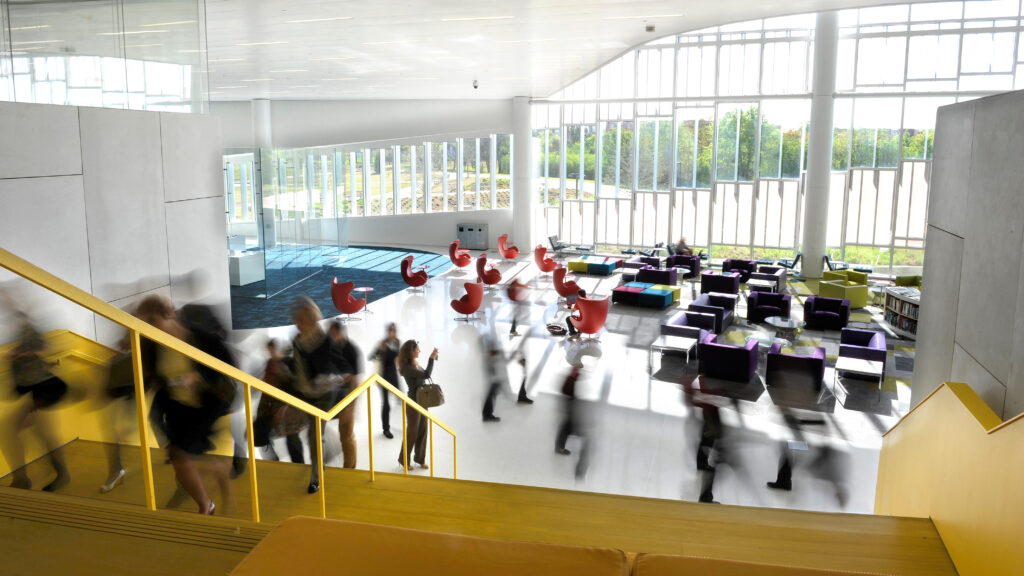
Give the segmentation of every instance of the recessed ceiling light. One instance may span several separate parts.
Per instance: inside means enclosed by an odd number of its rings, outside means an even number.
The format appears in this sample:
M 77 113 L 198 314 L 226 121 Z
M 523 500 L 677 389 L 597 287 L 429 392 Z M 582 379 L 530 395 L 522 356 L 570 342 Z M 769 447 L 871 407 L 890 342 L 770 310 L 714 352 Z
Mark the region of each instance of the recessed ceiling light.
M 306 19 L 286 21 L 286 23 L 310 23 L 319 22 L 336 21 L 347 20 L 352 19 L 352 16 L 342 16 L 338 17 L 319 18 L 313 19 Z
M 24 45 L 43 44 L 48 44 L 65 42 L 62 40 L 40 40 L 38 41 L 33 41 L 13 42 L 10 44 L 15 45 Z
M 313 61 L 332 61 L 351 60 L 356 58 L 353 56 L 340 56 L 336 57 L 323 57 L 310 59 Z
M 450 17 L 441 19 L 442 22 L 474 21 L 485 20 L 500 20 L 513 19 L 515 16 L 481 16 L 479 17 Z
M 283 70 L 270 70 L 270 73 L 300 73 L 309 72 L 309 70 L 303 69 L 285 69 Z
M 180 20 L 182 21 L 177 21 L 157 23 L 145 24 L 139 25 L 142 27 L 153 27 L 168 26 L 179 25 L 192 24 L 196 22 L 195 20 Z
M 285 44 L 289 43 L 286 41 L 264 41 L 266 42 L 261 42 L 239 43 L 235 44 L 235 46 L 245 47 L 246 46 L 274 45 Z
M 504 40 L 496 40 L 495 43 L 536 43 L 545 42 L 549 40 L 545 38 L 539 38 L 537 39 L 526 39 Z
M 254 78 L 252 79 L 240 79 L 241 81 L 252 82 L 267 82 L 275 80 L 271 78 Z
M 8 29 L 11 31 L 20 31 L 40 29 L 50 28 L 52 25 L 35 25 L 34 26 L 30 26 L 12 27 Z
M 602 19 L 606 20 L 640 19 L 670 18 L 681 17 L 682 14 L 677 13 L 675 14 L 662 14 L 646 15 L 624 16 L 607 16 Z
M 218 59 L 209 59 L 208 62 L 215 63 L 232 62 L 236 62 L 248 60 L 245 58 L 220 58 Z
M 365 42 L 361 43 L 364 45 L 378 45 L 399 44 L 406 43 L 408 40 L 394 40 L 392 41 L 383 41 Z
M 357 80 L 357 78 L 351 77 L 347 77 L 343 78 L 327 78 L 321 79 L 324 81 L 353 81 Z
M 166 30 L 137 30 L 135 31 L 113 32 L 109 32 L 99 33 L 96 35 L 105 36 L 135 35 L 147 34 L 166 33 L 170 31 Z

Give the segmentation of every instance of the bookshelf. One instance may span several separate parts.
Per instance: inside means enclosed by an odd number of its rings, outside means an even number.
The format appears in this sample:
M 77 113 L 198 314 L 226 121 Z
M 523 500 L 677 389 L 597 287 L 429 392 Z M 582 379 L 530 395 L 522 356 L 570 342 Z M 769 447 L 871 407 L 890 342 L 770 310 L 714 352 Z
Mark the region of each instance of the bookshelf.
M 918 316 L 920 305 L 920 289 L 906 287 L 886 287 L 885 292 L 885 305 L 884 318 L 896 334 L 911 339 L 916 339 Z

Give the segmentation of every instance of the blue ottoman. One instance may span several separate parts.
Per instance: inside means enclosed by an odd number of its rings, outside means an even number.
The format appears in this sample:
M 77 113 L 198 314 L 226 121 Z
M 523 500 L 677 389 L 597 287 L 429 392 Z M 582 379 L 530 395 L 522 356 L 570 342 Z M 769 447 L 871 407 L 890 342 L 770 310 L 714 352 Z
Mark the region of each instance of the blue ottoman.
M 647 307 L 658 308 L 664 308 L 670 306 L 673 301 L 673 296 L 672 292 L 658 289 L 651 288 L 645 290 L 639 294 L 638 301 L 638 305 Z

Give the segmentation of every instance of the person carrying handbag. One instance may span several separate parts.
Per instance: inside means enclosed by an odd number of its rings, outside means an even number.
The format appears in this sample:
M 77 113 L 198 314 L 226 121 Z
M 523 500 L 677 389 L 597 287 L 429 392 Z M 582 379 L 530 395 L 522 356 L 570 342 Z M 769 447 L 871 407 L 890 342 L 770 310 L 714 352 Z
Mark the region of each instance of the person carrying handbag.
M 409 397 L 416 400 L 418 391 L 430 377 L 433 369 L 434 363 L 438 356 L 438 351 L 435 347 L 429 356 L 426 369 L 420 369 L 418 361 L 420 350 L 418 343 L 414 340 L 407 340 L 400 349 L 397 361 L 399 370 L 406 382 Z M 414 408 L 407 405 L 406 410 L 407 425 L 405 446 L 401 447 L 398 459 L 399 465 L 405 467 L 410 453 L 414 454 L 413 459 L 423 470 L 428 468 L 426 462 L 427 418 L 422 415 Z

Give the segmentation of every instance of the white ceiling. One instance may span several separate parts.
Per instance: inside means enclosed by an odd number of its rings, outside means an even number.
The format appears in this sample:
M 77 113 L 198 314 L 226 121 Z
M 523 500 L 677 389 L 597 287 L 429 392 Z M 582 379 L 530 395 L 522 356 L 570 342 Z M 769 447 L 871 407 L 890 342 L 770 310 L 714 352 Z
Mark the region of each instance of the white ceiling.
M 358 2 L 323 0 L 206 0 L 211 100 L 286 99 L 408 99 L 546 97 L 635 45 L 667 35 L 735 21 L 881 3 L 877 0 L 519 0 L 501 2 L 458 0 L 363 0 Z M 654 34 L 644 31 L 647 23 L 657 26 Z M 480 89 L 471 87 L 476 79 Z

